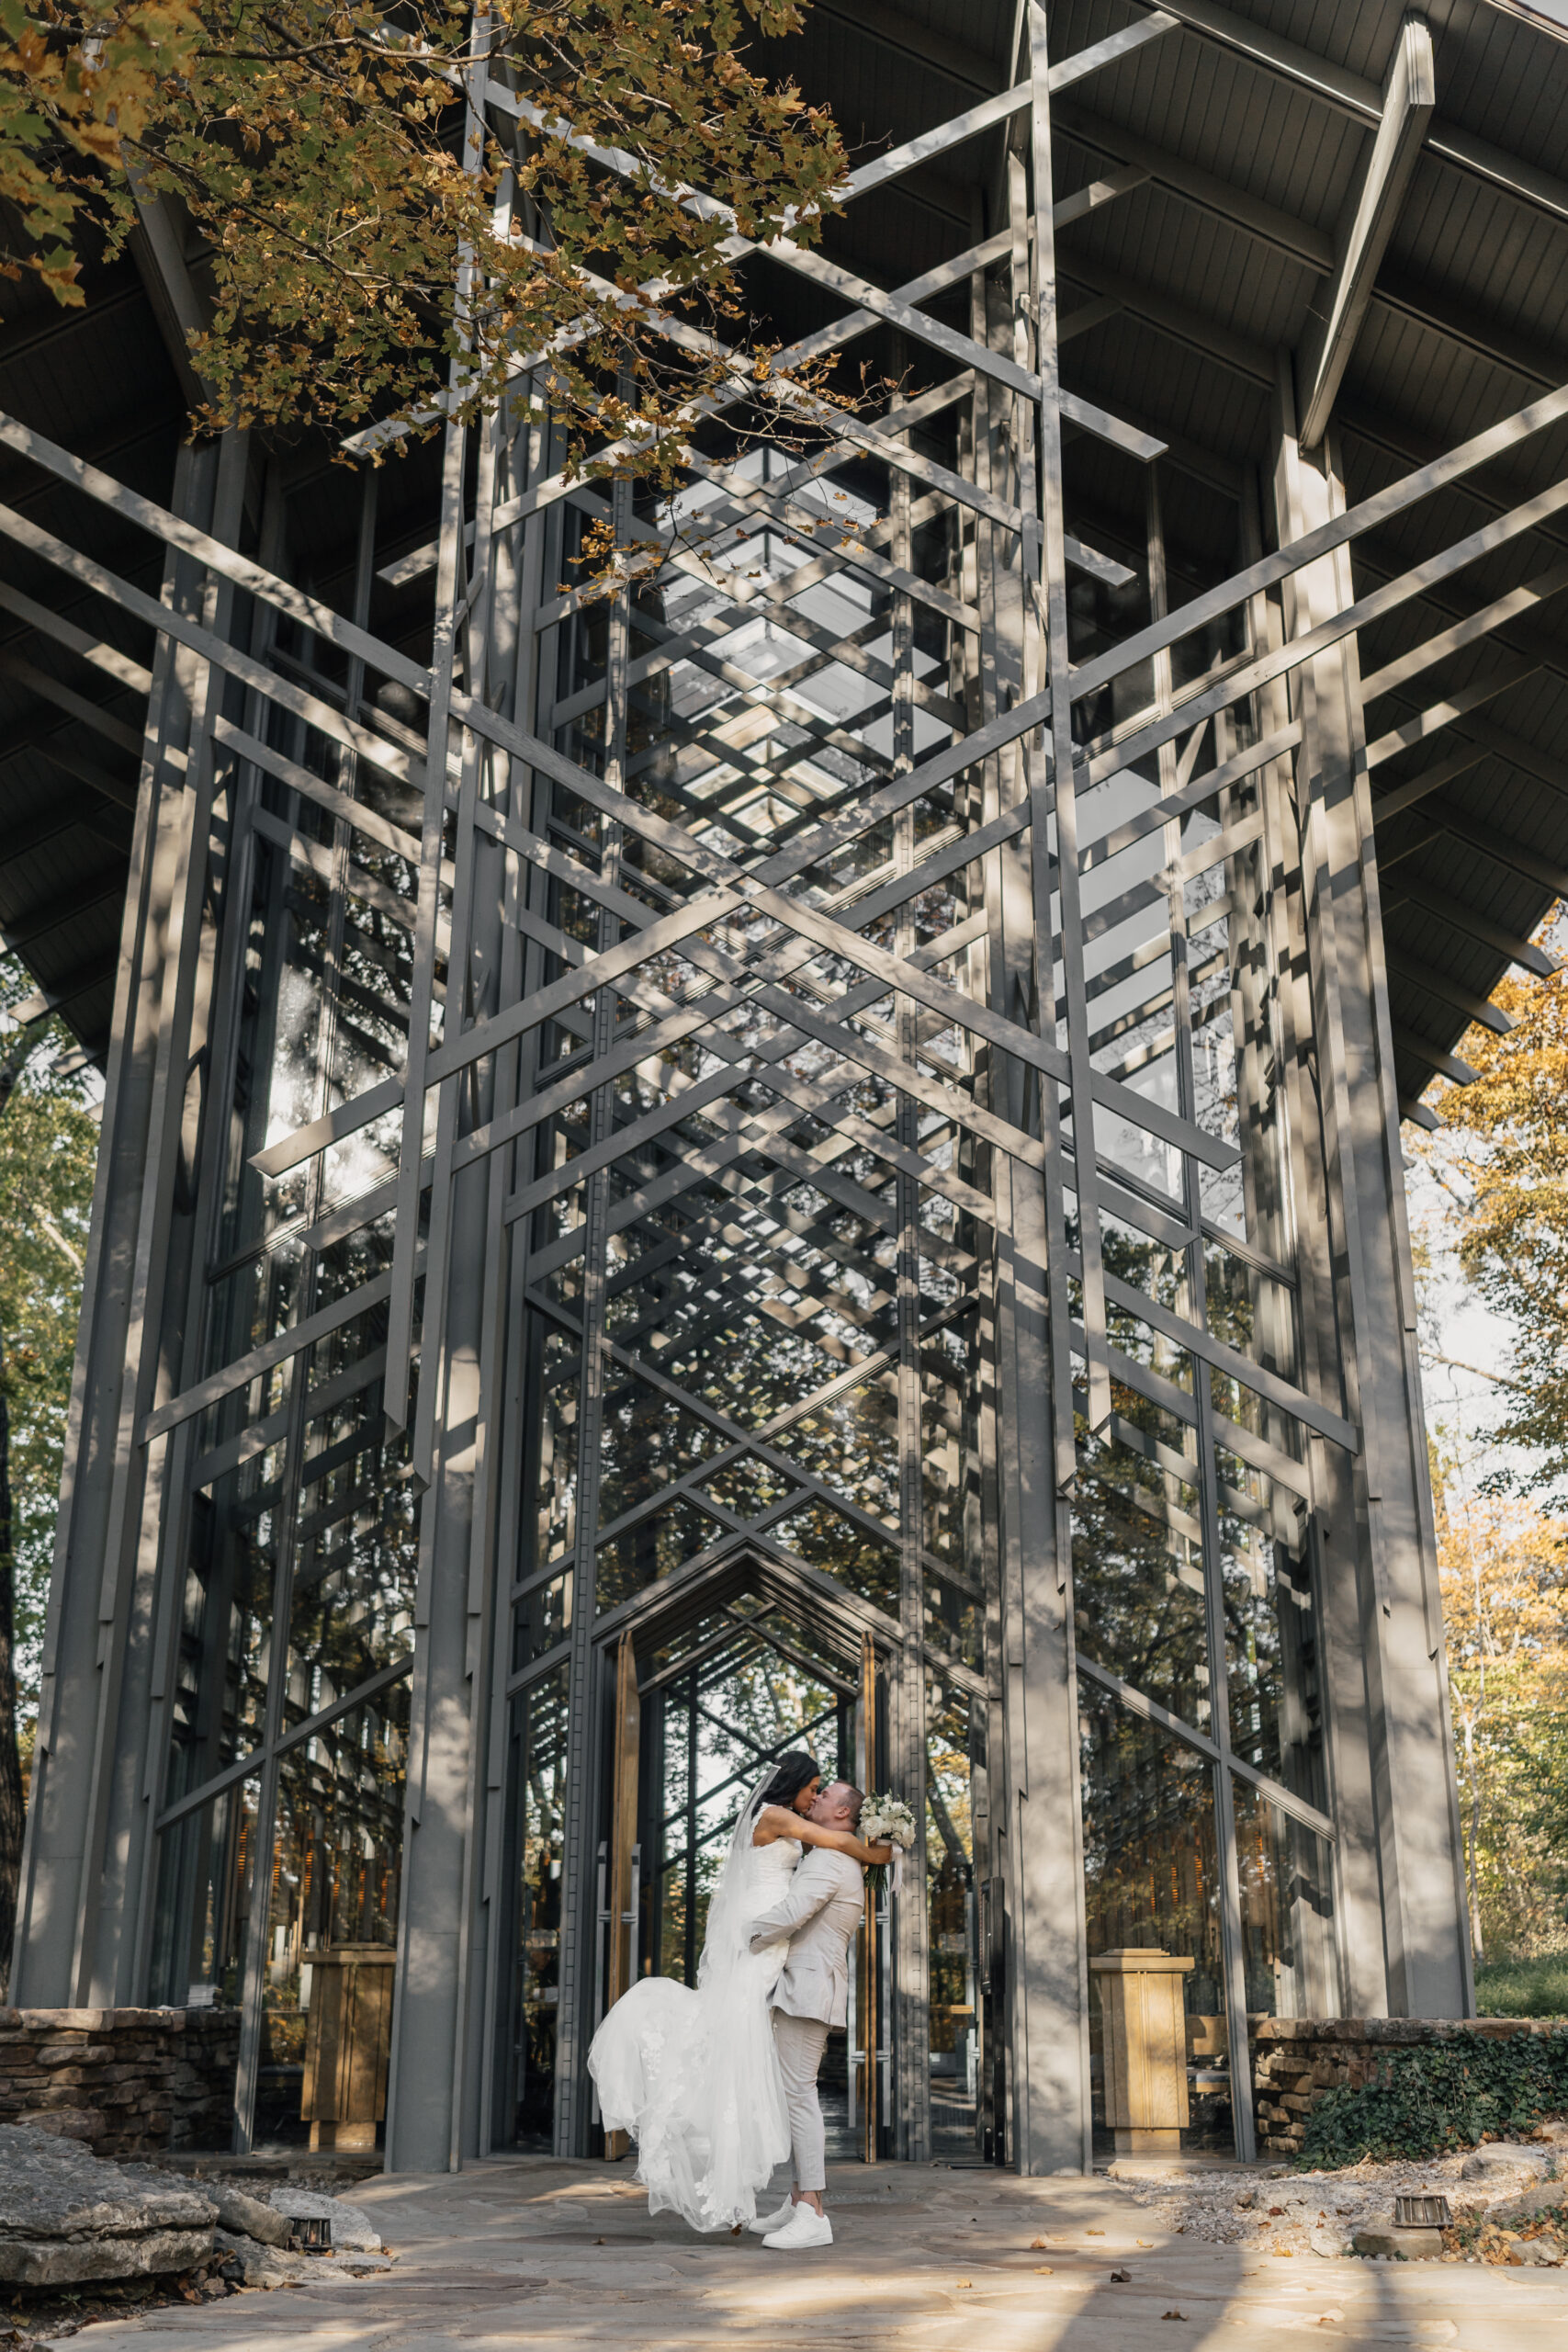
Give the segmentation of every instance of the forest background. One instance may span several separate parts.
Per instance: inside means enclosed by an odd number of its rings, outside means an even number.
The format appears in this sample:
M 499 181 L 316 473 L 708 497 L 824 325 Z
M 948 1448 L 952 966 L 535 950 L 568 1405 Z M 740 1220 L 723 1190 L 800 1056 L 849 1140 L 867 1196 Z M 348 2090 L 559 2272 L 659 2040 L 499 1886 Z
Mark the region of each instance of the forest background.
M 1568 2013 L 1568 972 L 1542 981 L 1515 971 L 1494 993 L 1515 1025 L 1506 1037 L 1474 1026 L 1456 1050 L 1477 1074 L 1466 1087 L 1438 1080 L 1425 1098 L 1441 1121 L 1433 1134 L 1404 1128 L 1421 1311 L 1423 1368 L 1441 1568 L 1449 1679 L 1472 1928 L 1483 2007 L 1495 2013 Z M 1560 906 L 1536 935 L 1560 957 L 1568 957 L 1568 909 Z

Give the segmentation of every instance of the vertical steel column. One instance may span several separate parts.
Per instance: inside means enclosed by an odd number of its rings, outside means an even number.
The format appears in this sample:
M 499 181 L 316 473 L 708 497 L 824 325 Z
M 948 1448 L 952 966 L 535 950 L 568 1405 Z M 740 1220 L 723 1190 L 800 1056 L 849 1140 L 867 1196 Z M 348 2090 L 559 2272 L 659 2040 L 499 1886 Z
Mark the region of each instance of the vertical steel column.
M 502 1217 L 513 1156 L 502 1150 L 488 1159 L 485 1215 L 486 1319 L 480 1352 L 480 1408 L 468 1585 L 471 1672 L 486 1694 L 482 1770 L 477 1733 L 471 1771 L 476 1810 L 471 1844 L 480 1857 L 473 1970 L 479 1976 L 470 2014 L 478 2019 L 478 2043 L 458 2057 L 471 2067 L 472 2100 L 463 2110 L 463 2155 L 488 2154 L 502 2135 L 493 2098 L 496 2051 L 511 1957 L 502 1947 L 506 1821 L 507 1678 L 512 1657 L 512 1589 L 516 1577 L 517 1534 L 525 1505 L 524 1484 L 526 1309 L 522 1301 L 525 1247 L 514 1250 Z M 492 674 L 502 711 L 531 727 L 536 707 L 543 526 L 513 524 L 492 545 Z M 495 1002 L 506 1005 L 522 996 L 526 962 L 525 939 L 517 920 L 528 882 L 515 857 L 504 858 Z M 506 472 L 495 487 L 499 499 L 522 490 L 541 469 L 547 435 L 525 408 L 521 426 L 509 414 L 502 440 Z M 508 760 L 506 789 L 497 797 L 502 814 L 527 824 L 533 818 L 533 775 L 519 761 Z M 503 1115 L 520 1099 L 521 1052 L 500 1057 L 490 1114 Z
M 1347 1922 L 1348 1996 L 1374 2014 L 1465 2016 L 1472 2006 L 1462 1860 L 1452 1781 L 1423 1413 L 1415 1351 L 1415 1293 L 1404 1233 L 1391 1205 L 1403 1182 L 1380 928 L 1356 649 L 1352 641 L 1300 667 L 1293 681 L 1303 738 L 1296 759 L 1295 816 L 1302 848 L 1303 905 L 1339 1361 L 1347 1411 L 1362 1428 L 1362 1449 L 1321 1523 L 1325 1683 L 1333 1704 L 1338 1792 L 1369 1770 L 1379 1900 Z M 1299 449 L 1289 368 L 1282 365 L 1277 392 L 1276 515 L 1284 544 L 1344 511 L 1331 440 L 1314 459 Z M 1301 635 L 1351 599 L 1348 553 L 1305 565 L 1284 583 L 1285 634 Z M 1425 1786 L 1445 1790 L 1442 1808 L 1411 1807 L 1404 1792 Z M 1364 1760 L 1347 1756 L 1364 1723 Z
M 1216 1760 L 1211 1769 L 1213 1791 L 1224 1975 L 1235 2153 L 1244 2163 L 1255 2158 L 1251 2061 L 1247 2022 L 1246 1976 L 1233 1786 L 1227 1765 Z M 1212 1717 L 1211 1735 L 1224 1750 L 1230 1745 L 1224 1602 L 1213 1405 L 1206 1366 L 1194 1363 L 1193 1390 Z M 1192 1012 L 1180 821 L 1168 820 L 1162 829 L 1172 976 L 1172 1011 L 1179 1110 L 1196 1124 L 1198 1099 L 1192 1037 Z M 1181 1182 L 1190 1237 L 1184 1253 L 1189 1314 L 1199 1328 L 1207 1328 L 1207 1284 L 1200 1170 L 1191 1155 L 1183 1154 Z M 1163 618 L 1168 609 L 1167 559 L 1157 472 L 1151 466 L 1147 481 L 1147 551 L 1151 618 Z M 1155 707 L 1163 714 L 1171 707 L 1172 667 L 1168 650 L 1155 658 Z M 1167 743 L 1158 752 L 1161 797 L 1175 788 L 1175 746 Z
M 915 1812 L 918 1839 L 909 1861 L 908 1894 L 892 1897 L 895 1998 L 889 2018 L 897 2154 L 914 2162 L 930 2161 L 929 1973 L 924 1794 L 926 1773 L 923 1527 L 923 1384 L 919 1352 L 920 1196 L 915 1178 L 900 1171 L 893 1182 L 897 1208 L 898 1415 L 900 1476 L 902 1647 L 891 1674 L 892 1764 Z M 895 590 L 892 599 L 893 774 L 907 775 L 914 768 L 914 614 L 908 593 Z M 912 568 L 909 476 L 897 468 L 890 472 L 890 554 L 906 572 Z M 916 820 L 912 804 L 894 818 L 893 871 L 906 875 L 915 863 Z M 896 998 L 896 1045 L 900 1059 L 914 1064 L 919 1045 L 917 1011 L 912 999 Z M 898 1143 L 912 1155 L 919 1148 L 919 1113 L 914 1098 L 902 1092 L 896 1100 Z M 907 899 L 898 913 L 894 952 L 908 958 L 917 946 L 913 902 Z M 904 338 L 893 338 L 893 373 L 901 379 L 905 365 Z M 890 407 L 889 428 L 896 433 L 900 399 Z
M 1002 1756 L 992 1758 L 993 1821 L 1008 1828 L 1006 1943 L 1011 2064 L 1010 2160 L 1028 2175 L 1082 2161 L 1085 2082 L 1079 1923 L 1083 1894 L 1076 1842 L 1076 1717 L 1066 1568 L 1070 1540 L 1059 1438 L 1071 1428 L 1070 1398 L 1053 1379 L 1053 1353 L 1064 1364 L 1066 1277 L 1060 1232 L 1053 1236 L 1053 1185 L 999 1151 L 993 1158 L 998 1280 L 998 1352 L 1000 1440 Z M 1074 827 L 1062 825 L 1063 791 L 1071 796 L 1070 713 L 1064 684 L 1067 663 L 1065 536 L 1055 388 L 1055 282 L 1051 243 L 1051 168 L 1043 17 L 1032 11 L 1029 26 L 1033 99 L 1023 148 L 1010 147 L 1006 187 L 1011 224 L 1010 300 L 1004 349 L 1042 377 L 1040 402 L 1013 399 L 1011 493 L 1025 516 L 1040 519 L 1016 541 L 1016 629 L 1001 684 L 1025 698 L 1048 684 L 1055 692 L 1050 790 L 1046 788 L 1043 747 L 1032 734 L 1013 750 L 1010 797 L 1025 797 L 1032 812 L 1028 860 L 1006 895 L 1003 936 L 1018 944 L 1004 963 L 1006 994 L 998 1009 L 1055 1043 L 1056 1012 L 1050 910 L 1052 880 L 1059 890 L 1082 1225 L 1097 1238 L 1086 1247 L 1086 1293 L 1099 1296 L 1099 1268 Z M 1012 1077 L 1009 1114 L 1044 1144 L 1048 1170 L 1060 1155 L 1055 1085 L 1021 1069 Z M 1053 869 L 1049 825 L 1055 813 L 1056 861 Z
M 596 1544 L 605 1363 L 606 1286 L 610 1170 L 606 1165 L 589 1174 L 585 1187 L 576 1543 L 574 1554 L 570 1748 L 557 2050 L 556 2153 L 582 2154 L 587 2113 L 579 2114 L 584 2017 L 589 1972 L 584 1963 L 584 1938 L 591 1951 L 593 1930 L 589 1916 L 600 1804 L 600 1667 L 592 1644 Z M 616 790 L 624 789 L 628 697 L 629 590 L 622 583 L 610 594 L 607 620 L 604 779 Z M 613 988 L 603 987 L 593 995 L 592 1058 L 603 1060 L 614 1043 L 620 1000 Z M 590 1098 L 590 1148 L 604 1144 L 615 1125 L 615 1088 L 596 1086 Z M 632 484 L 623 476 L 613 484 L 612 509 L 617 546 L 627 545 L 632 519 Z M 613 886 L 618 879 L 622 827 L 606 818 L 601 843 L 600 876 Z M 601 909 L 597 946 L 602 954 L 620 937 L 619 918 Z
M 153 1604 L 166 1445 L 152 1464 L 136 1440 L 141 1417 L 176 1383 L 189 1266 L 171 1261 L 192 1028 L 206 1025 L 212 964 L 202 944 L 212 784 L 211 731 L 219 689 L 209 664 L 162 635 L 155 651 L 116 993 L 112 1046 L 84 1283 L 85 1344 L 75 1363 L 43 1658 L 37 1751 L 19 1892 L 28 1930 L 14 1964 L 12 1999 L 35 2005 L 113 2006 L 133 1998 L 134 1931 L 148 1848 L 144 1832 Z M 220 444 L 182 447 L 176 467 L 175 510 L 202 527 L 237 536 L 244 462 L 243 436 L 227 435 Z M 164 600 L 208 628 L 223 625 L 231 592 L 189 558 L 170 551 L 164 563 Z
M 475 2127 L 464 2106 L 472 2073 L 466 2041 L 470 1986 L 477 1771 L 485 1726 L 474 1595 L 476 1491 L 484 1403 L 482 1374 L 491 1269 L 486 1254 L 488 1169 L 451 1165 L 459 1134 L 483 1115 L 480 1091 L 472 1075 L 444 1080 L 437 1094 L 414 1445 L 415 1465 L 427 1459 L 431 1479 L 421 1510 L 419 1589 L 402 1872 L 403 1897 L 394 2011 L 394 2071 L 385 2130 L 389 2170 L 457 2169 Z M 501 907 L 474 815 L 499 753 L 465 728 L 457 785 L 444 1035 L 455 1037 L 475 1014 L 502 957 Z M 464 689 L 476 701 L 491 701 L 490 648 L 497 627 L 491 529 L 502 426 L 493 416 L 481 426 L 476 472 L 474 557 L 461 593 L 451 661 L 461 657 Z

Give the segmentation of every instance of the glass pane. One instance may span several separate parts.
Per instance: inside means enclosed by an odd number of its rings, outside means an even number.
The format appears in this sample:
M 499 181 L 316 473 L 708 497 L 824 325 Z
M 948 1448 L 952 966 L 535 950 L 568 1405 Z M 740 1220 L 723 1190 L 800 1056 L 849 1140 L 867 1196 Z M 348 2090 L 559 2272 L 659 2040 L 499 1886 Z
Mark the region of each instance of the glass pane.
M 193 1494 L 164 1802 L 172 1804 L 258 1747 L 264 1737 L 285 1450 L 280 1442 Z
M 976 2114 L 980 2065 L 978 1924 L 974 1851 L 972 1785 L 984 1754 L 981 1702 L 936 1684 L 928 1699 L 926 1801 L 926 1865 L 930 1968 L 929 2062 L 933 2156 L 972 2160 L 979 2152 Z
M 1278 1513 L 1269 1504 L 1270 1483 L 1224 1448 L 1216 1448 L 1227 1672 L 1233 1747 L 1240 1756 L 1305 1800 L 1325 1810 L 1322 1712 L 1311 1559 L 1293 1516 Z M 1282 1519 L 1293 1541 L 1278 1541 L 1274 1531 Z
M 776 1522 L 770 1532 L 808 1564 L 819 1568 L 895 1617 L 900 1612 L 900 1552 L 891 1540 L 884 1543 L 867 1535 L 859 1525 L 840 1516 L 825 1503 L 815 1502 Z
M 280 1762 L 264 1974 L 262 2040 L 254 2126 L 256 2146 L 375 2147 L 385 2109 L 391 1972 L 397 1928 L 410 1702 L 410 1680 L 405 1676 L 285 1753 Z M 354 2018 L 355 2055 L 345 2070 L 336 2059 L 338 2025 L 345 2015 Z M 357 2111 L 344 2115 L 335 2091 L 340 2071 L 353 2076 Z M 341 1973 L 353 1966 L 359 1973 L 352 1998 Z
M 258 1781 L 252 1779 L 231 1785 L 165 1829 L 159 1837 L 148 1998 L 153 2005 L 186 2010 L 186 2058 L 199 2070 L 207 2090 L 204 2104 L 184 2119 L 185 2148 L 228 2153 L 233 2143 L 243 1976 L 254 1874 Z
M 520 1579 L 570 1554 L 576 1535 L 577 1415 L 580 1388 L 580 1349 L 578 1343 L 537 1316 L 529 1317 L 536 1419 L 533 1445 L 533 1509 L 524 1514 L 522 1555 L 517 1565 Z
M 513 2143 L 522 2148 L 549 2148 L 553 2131 L 556 2042 L 558 2009 L 561 1872 L 563 1860 L 568 1719 L 568 1676 L 564 1666 L 519 1696 L 513 1707 L 511 1748 L 513 1848 L 518 1858 L 514 1917 L 513 2008 L 509 2066 Z
M 890 1375 L 829 1399 L 773 1438 L 774 1449 L 799 1463 L 804 1469 L 863 1510 L 897 1530 L 899 1522 L 899 1459 L 897 1386 Z
M 1114 2128 L 1107 2115 L 1108 2007 L 1122 1996 L 1121 1980 L 1094 1969 L 1094 1959 L 1104 1954 L 1167 1954 L 1190 1960 L 1179 1995 L 1187 2049 L 1168 2088 L 1170 2102 L 1159 2111 L 1175 2115 L 1180 2147 L 1232 2147 L 1229 2077 L 1225 2070 L 1225 2026 L 1220 1885 L 1212 1769 L 1201 1756 L 1134 1714 L 1085 1678 L 1079 1678 L 1079 1719 L 1093 2111 L 1097 2145 L 1110 2150 Z M 1114 2144 L 1133 2148 L 1130 2127 Z M 1169 1981 L 1156 1973 L 1150 1981 L 1157 1987 Z
M 285 1728 L 320 1712 L 396 1660 L 413 1645 L 413 1607 L 418 1571 L 420 1498 L 411 1477 L 412 1442 L 407 1432 L 389 1434 L 381 1406 L 383 1381 L 378 1377 L 306 1422 L 290 1606 L 289 1676 L 285 1708 Z
M 1284 2017 L 1332 2017 L 1339 2014 L 1337 1968 L 1333 1926 L 1332 1849 L 1326 1840 L 1276 1805 L 1251 1783 L 1233 1776 L 1248 2013 Z
M 1190 1481 L 1179 1473 L 1188 1457 L 1150 1430 L 1139 1432 L 1156 1451 L 1153 1458 L 1117 1438 L 1079 1447 L 1085 1472 L 1073 1503 L 1075 1610 L 1077 1643 L 1083 1653 L 1199 1728 L 1208 1730 L 1212 1713 L 1197 1464 L 1192 1461 Z M 1169 1417 L 1154 1413 L 1157 1424 Z
M 569 1571 L 545 1583 L 538 1584 L 518 1602 L 515 1613 L 512 1671 L 516 1673 L 566 1639 L 570 1629 L 572 1575 Z
M 683 1497 L 651 1517 L 645 1518 L 600 1547 L 596 1563 L 597 1607 L 600 1612 L 612 1608 L 649 1585 L 664 1577 L 721 1539 L 727 1531 L 693 1501 Z
M 944 1650 L 949 1657 L 980 1673 L 984 1668 L 985 1638 L 985 1606 L 978 1595 L 927 1570 L 925 1577 L 924 1639 Z
M 724 1438 L 693 1414 L 676 1406 L 641 1380 L 611 1366 L 604 1396 L 598 1521 L 603 1530 L 628 1510 L 679 1478 L 723 1447 Z
M 155 2006 L 204 2007 L 214 2006 L 235 2012 L 236 2034 L 251 1900 L 258 1782 L 253 1779 L 231 1785 L 160 1833 L 149 1996 Z

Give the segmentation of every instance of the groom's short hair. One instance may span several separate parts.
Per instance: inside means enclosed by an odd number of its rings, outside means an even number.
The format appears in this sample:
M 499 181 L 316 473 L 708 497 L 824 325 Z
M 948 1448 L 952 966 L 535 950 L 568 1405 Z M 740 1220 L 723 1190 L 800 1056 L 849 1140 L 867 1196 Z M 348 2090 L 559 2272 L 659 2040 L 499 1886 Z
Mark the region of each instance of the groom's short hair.
M 857 1830 L 864 1801 L 863 1793 L 852 1784 L 846 1781 L 838 1781 L 833 1784 L 834 1791 L 842 1791 L 847 1805 L 851 1828 Z

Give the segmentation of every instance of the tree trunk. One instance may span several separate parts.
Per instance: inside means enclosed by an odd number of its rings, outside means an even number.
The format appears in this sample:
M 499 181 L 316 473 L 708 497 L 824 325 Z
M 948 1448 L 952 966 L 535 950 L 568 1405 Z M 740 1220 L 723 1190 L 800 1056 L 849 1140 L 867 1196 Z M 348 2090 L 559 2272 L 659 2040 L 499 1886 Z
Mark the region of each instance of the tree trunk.
M 9 1464 L 9 1409 L 5 1391 L 3 1348 L 0 1344 L 0 1999 L 8 1994 L 15 1931 L 24 1823 L 24 1803 L 16 1714 L 15 1629 L 15 1570 Z
M 1470 1918 L 1473 1961 L 1477 1966 L 1484 1964 L 1485 1955 L 1480 1907 L 1480 1858 L 1481 1797 L 1473 1747 L 1473 1720 L 1468 1710 L 1461 1716 L 1463 1730 L 1467 1779 L 1471 1800 L 1469 1831 L 1469 1869 Z
M 15 1935 L 25 1810 L 17 1725 L 16 1640 L 16 1585 L 9 1458 L 9 1410 L 4 1385 L 4 1342 L 0 1334 L 0 2000 L 8 1995 Z M 52 1016 L 47 1014 L 18 1031 L 0 1062 L 0 1117 L 4 1114 L 28 1059 L 50 1028 Z

